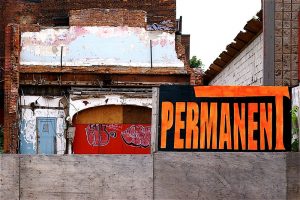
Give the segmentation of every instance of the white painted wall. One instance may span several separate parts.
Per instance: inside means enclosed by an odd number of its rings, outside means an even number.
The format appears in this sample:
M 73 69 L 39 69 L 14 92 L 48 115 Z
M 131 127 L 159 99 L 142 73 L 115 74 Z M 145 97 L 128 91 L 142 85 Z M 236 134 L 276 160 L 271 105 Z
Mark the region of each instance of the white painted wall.
M 69 115 L 71 119 L 72 120 L 75 114 L 83 110 L 90 108 L 99 106 L 114 105 L 126 105 L 141 106 L 145 107 L 152 108 L 152 98 L 134 98 L 126 97 L 122 95 L 104 95 L 103 97 L 99 98 L 80 98 L 79 100 L 77 95 L 70 95 L 70 98 L 69 103 L 70 101 Z
M 64 97 L 52 97 L 50 98 L 38 96 L 21 96 L 21 101 L 20 103 L 22 108 L 21 111 L 21 117 L 20 115 L 22 126 L 21 124 L 20 135 L 20 140 L 26 142 L 29 147 L 32 147 L 33 152 L 36 152 L 37 146 L 37 135 L 36 130 L 37 130 L 36 126 L 37 118 L 40 117 L 52 117 L 56 118 L 56 144 L 57 154 L 64 154 L 66 147 L 66 140 L 64 136 L 65 122 L 65 118 L 66 114 L 65 114 L 64 110 L 53 109 L 53 107 L 59 107 L 63 108 L 62 104 L 59 103 L 59 100 Z M 28 107 L 31 103 L 37 101 L 39 106 L 49 107 L 46 109 L 35 109 L 34 112 Z
M 253 40 L 251 44 L 247 47 L 221 72 L 208 84 L 210 85 L 239 85 L 246 86 L 250 85 L 257 86 L 263 85 L 263 34 L 261 34 L 254 40 Z
M 44 29 L 39 32 L 25 32 L 21 34 L 21 46 L 20 61 L 21 65 L 37 65 L 60 66 L 61 62 L 61 52 L 63 52 L 62 64 L 65 66 L 112 66 L 147 67 L 151 67 L 150 44 L 150 39 L 152 42 L 152 59 L 153 67 L 184 67 L 184 63 L 178 58 L 175 48 L 175 33 L 170 33 L 162 31 L 148 31 L 144 28 L 138 27 L 121 27 L 99 26 L 95 27 L 89 26 L 82 27 L 72 26 L 69 28 L 61 29 L 48 28 Z

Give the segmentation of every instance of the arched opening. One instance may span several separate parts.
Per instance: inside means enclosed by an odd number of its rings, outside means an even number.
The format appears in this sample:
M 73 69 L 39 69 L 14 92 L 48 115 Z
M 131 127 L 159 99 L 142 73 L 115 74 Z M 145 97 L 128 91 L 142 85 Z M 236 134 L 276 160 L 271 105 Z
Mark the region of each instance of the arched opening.
M 151 109 L 146 107 L 123 105 L 110 105 L 108 106 L 103 106 L 90 108 L 77 113 L 73 118 L 73 124 L 76 128 L 76 130 L 73 145 L 74 154 L 150 154 L 151 134 Z

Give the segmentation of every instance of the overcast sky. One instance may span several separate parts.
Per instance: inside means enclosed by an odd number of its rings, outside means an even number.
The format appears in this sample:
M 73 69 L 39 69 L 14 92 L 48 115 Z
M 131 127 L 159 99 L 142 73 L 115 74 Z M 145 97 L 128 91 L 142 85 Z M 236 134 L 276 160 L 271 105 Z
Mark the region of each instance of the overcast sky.
M 177 18 L 182 15 L 183 19 L 183 34 L 191 34 L 191 57 L 195 55 L 202 60 L 206 69 L 213 62 L 226 47 L 226 46 L 232 42 L 235 37 L 243 28 L 250 19 L 252 19 L 261 8 L 261 0 L 177 0 Z

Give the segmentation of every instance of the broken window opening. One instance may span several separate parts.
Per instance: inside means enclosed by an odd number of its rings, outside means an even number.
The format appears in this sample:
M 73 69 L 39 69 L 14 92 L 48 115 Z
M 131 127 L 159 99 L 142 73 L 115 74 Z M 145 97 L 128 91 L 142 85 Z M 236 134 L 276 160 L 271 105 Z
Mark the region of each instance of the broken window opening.
M 61 16 L 57 17 L 54 17 L 52 18 L 54 26 L 69 26 L 69 16 Z

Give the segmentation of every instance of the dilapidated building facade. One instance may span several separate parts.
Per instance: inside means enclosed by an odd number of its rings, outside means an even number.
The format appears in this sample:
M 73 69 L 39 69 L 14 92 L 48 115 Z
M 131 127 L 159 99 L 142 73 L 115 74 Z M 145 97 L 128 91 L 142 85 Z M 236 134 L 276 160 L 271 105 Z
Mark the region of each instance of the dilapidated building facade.
M 155 113 L 152 109 L 154 105 L 153 95 L 157 95 L 155 88 L 162 84 L 195 84 L 195 75 L 188 66 L 189 52 L 189 35 L 180 34 L 181 21 L 176 21 L 176 0 L 170 0 L 116 0 L 97 1 L 93 0 L 78 1 L 38 0 L 5 0 L 0 6 L 0 14 L 2 19 L 0 26 L 0 39 L 1 59 L 4 101 L 4 152 L 9 153 L 36 154 L 95 153 L 150 153 L 151 139 L 151 129 L 155 129 Z

